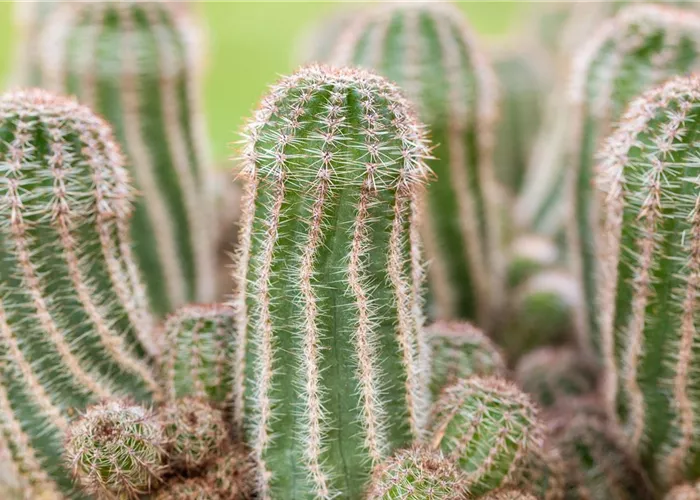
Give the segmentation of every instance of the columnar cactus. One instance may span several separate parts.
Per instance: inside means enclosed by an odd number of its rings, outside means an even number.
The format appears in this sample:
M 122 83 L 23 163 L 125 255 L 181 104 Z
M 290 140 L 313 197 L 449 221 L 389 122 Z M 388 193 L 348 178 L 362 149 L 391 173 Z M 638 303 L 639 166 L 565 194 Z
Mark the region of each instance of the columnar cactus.
M 454 463 L 442 456 L 441 452 L 420 448 L 411 448 L 406 450 L 402 450 L 377 467 L 373 474 L 372 480 L 366 496 L 367 500 L 458 500 L 463 499 L 466 493 L 464 489 L 460 471 Z
M 677 485 L 684 477 L 695 478 L 700 470 L 700 443 L 697 430 L 700 424 L 698 410 L 700 340 L 697 335 L 699 270 L 700 266 L 700 193 L 695 165 L 697 156 L 696 139 L 700 121 L 700 78 L 675 78 L 633 101 L 616 131 L 603 146 L 596 182 L 603 200 L 599 252 L 600 281 L 599 285 L 601 342 L 605 372 L 604 391 L 611 415 L 617 416 L 635 453 L 640 454 L 659 482 Z
M 448 321 L 439 321 L 432 324 L 426 330 L 431 351 L 430 391 L 434 397 L 445 387 L 463 378 L 467 378 L 473 375 L 485 376 L 496 375 L 505 375 L 506 365 L 501 352 L 483 332 L 469 323 Z
M 174 313 L 168 316 L 163 326 L 163 334 L 165 338 L 165 348 L 163 356 L 163 374 L 168 398 L 172 400 L 185 396 L 193 396 L 221 403 L 229 400 L 231 393 L 233 362 L 234 315 L 232 309 L 223 305 L 193 305 L 183 306 Z
M 34 454 L 50 476 L 65 485 L 66 476 L 60 459 L 62 442 L 60 435 L 66 428 L 69 409 L 81 409 L 91 402 L 123 394 L 142 400 L 161 397 L 161 390 L 146 360 L 150 356 L 158 357 L 159 349 L 145 295 L 131 252 L 128 225 L 131 212 L 131 189 L 119 148 L 114 141 L 109 126 L 88 109 L 72 101 L 37 89 L 6 94 L 0 97 L 0 260 L 0 352 L 4 361 L 0 371 L 0 384 L 7 397 L 7 422 L 19 422 L 23 434 L 7 431 L 16 460 L 25 460 L 21 455 Z M 28 441 L 20 442 L 26 434 Z
M 609 21 L 580 49 L 575 58 L 571 75 L 570 99 L 572 131 L 568 140 L 567 160 L 563 164 L 567 169 L 569 197 L 573 204 L 567 229 L 567 242 L 576 279 L 582 284 L 583 303 L 577 310 L 577 326 L 584 334 L 595 351 L 600 352 L 596 279 L 598 275 L 595 249 L 598 219 L 598 206 L 591 183 L 593 176 L 596 152 L 631 100 L 643 91 L 661 83 L 674 75 L 700 69 L 700 15 L 691 11 L 665 6 L 641 5 L 625 8 L 614 18 Z
M 510 383 L 498 378 L 471 377 L 460 381 L 444 390 L 433 411 L 430 440 L 432 448 L 441 450 L 447 458 L 454 460 L 463 469 L 466 490 L 469 495 L 477 497 L 488 492 L 510 484 L 521 467 L 527 463 L 529 453 L 542 446 L 542 429 L 534 407 L 527 396 Z
M 351 24 L 340 37 L 331 60 L 335 64 L 351 64 L 372 68 L 401 86 L 415 105 L 421 119 L 429 128 L 435 147 L 429 164 L 438 176 L 428 191 L 422 226 L 427 256 L 431 261 L 428 278 L 435 315 L 440 318 L 464 317 L 484 327 L 501 295 L 503 271 L 498 203 L 501 196 L 496 180 L 493 155 L 497 84 L 495 75 L 479 49 L 460 11 L 454 5 L 426 3 L 399 3 L 370 10 Z
M 211 302 L 215 297 L 215 254 L 211 208 L 212 203 L 205 154 L 205 140 L 197 77 L 199 73 L 201 55 L 197 49 L 197 31 L 185 5 L 172 2 L 108 1 L 104 2 L 64 2 L 50 13 L 44 23 L 40 44 L 40 80 L 37 85 L 58 92 L 77 96 L 81 102 L 101 113 L 114 127 L 117 137 L 124 148 L 136 186 L 142 195 L 137 201 L 132 226 L 136 257 L 146 279 L 150 300 L 155 311 L 163 315 L 187 301 Z
M 424 162 L 429 150 L 421 127 L 397 87 L 380 77 L 362 70 L 309 66 L 274 86 L 247 127 L 241 176 L 246 180 L 240 244 L 235 267 L 238 358 L 234 363 L 235 420 L 239 428 L 246 418 L 248 439 L 258 463 L 259 486 L 263 498 L 330 498 L 337 495 L 359 497 L 372 468 L 394 450 L 422 437 L 427 411 L 428 344 L 423 340 L 421 291 L 423 272 L 418 224 L 418 199 L 429 171 Z

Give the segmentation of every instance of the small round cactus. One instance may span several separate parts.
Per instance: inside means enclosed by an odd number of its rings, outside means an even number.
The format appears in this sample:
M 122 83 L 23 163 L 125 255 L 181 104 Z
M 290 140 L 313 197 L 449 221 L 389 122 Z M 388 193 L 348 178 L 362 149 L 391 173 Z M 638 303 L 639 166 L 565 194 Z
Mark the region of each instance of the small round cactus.
M 223 414 L 220 410 L 214 408 L 207 402 L 198 398 L 186 397 L 166 404 L 159 412 L 162 422 L 166 438 L 170 465 L 173 469 L 185 472 L 191 471 L 199 468 L 215 458 L 226 441 L 228 433 Z
M 75 478 L 86 493 L 90 494 L 99 499 L 125 498 L 132 499 L 149 492 L 160 481 L 165 470 L 164 435 L 162 427 L 152 412 L 140 406 L 123 401 L 110 401 L 88 408 L 81 417 L 70 426 L 66 437 L 65 455 Z
M 228 500 L 228 498 L 234 499 L 237 497 L 223 497 L 215 490 L 206 478 L 199 477 L 175 481 L 160 490 L 154 496 L 154 500 Z
M 516 489 L 507 489 L 503 490 L 500 490 L 490 493 L 485 496 L 481 497 L 481 500 L 536 500 L 536 497 L 524 491 Z
M 534 234 L 528 234 L 519 237 L 512 242 L 508 256 L 507 279 L 508 287 L 516 287 L 538 272 L 555 265 L 560 258 L 560 253 L 558 248 L 553 239 L 547 237 Z
M 205 476 L 208 482 L 213 488 L 217 492 L 223 495 L 224 500 L 234 500 L 252 498 L 255 490 L 255 479 L 254 462 L 251 458 L 249 450 L 241 445 L 234 445 L 227 453 L 215 461 L 208 469 Z
M 700 500 L 700 483 L 693 484 L 683 484 L 676 487 L 671 490 L 664 498 L 664 500 Z
M 419 448 L 412 448 L 406 450 L 402 450 L 375 469 L 367 496 L 371 500 L 419 500 L 423 499 L 442 500 L 456 500 L 462 498 L 465 493 L 462 484 L 460 471 L 454 463 L 444 457 L 440 452 Z
M 427 333 L 432 355 L 432 362 L 430 389 L 434 397 L 441 389 L 463 378 L 467 378 L 473 375 L 485 376 L 492 375 L 501 375 L 505 373 L 506 367 L 503 357 L 497 346 L 479 329 L 467 322 L 456 322 L 438 321 L 427 328 Z

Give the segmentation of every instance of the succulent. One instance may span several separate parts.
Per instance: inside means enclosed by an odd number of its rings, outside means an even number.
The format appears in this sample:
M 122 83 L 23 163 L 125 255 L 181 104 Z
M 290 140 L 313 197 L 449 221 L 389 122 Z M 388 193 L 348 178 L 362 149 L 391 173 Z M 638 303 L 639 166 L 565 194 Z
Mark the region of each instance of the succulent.
M 140 495 L 148 493 L 159 484 L 165 471 L 165 435 L 158 419 L 151 411 L 137 405 L 124 401 L 113 400 L 88 408 L 69 428 L 66 434 L 65 457 L 76 480 L 85 492 L 99 499 L 136 499 Z
M 598 254 L 600 277 L 598 288 L 602 357 L 605 370 L 604 394 L 610 414 L 615 416 L 624 429 L 633 453 L 640 455 L 658 483 L 671 485 L 696 477 L 700 470 L 700 444 L 697 431 L 700 382 L 697 369 L 700 344 L 696 331 L 698 312 L 698 280 L 700 265 L 700 195 L 696 165 L 697 151 L 696 136 L 700 119 L 700 78 L 678 77 L 634 100 L 624 115 L 616 132 L 609 137 L 602 149 L 596 181 L 602 199 Z
M 426 253 L 431 262 L 428 275 L 434 316 L 445 319 L 457 317 L 470 319 L 482 327 L 486 327 L 502 295 L 504 269 L 501 253 L 500 213 L 497 203 L 503 196 L 497 183 L 493 157 L 497 96 L 497 82 L 495 74 L 477 45 L 472 33 L 459 9 L 449 4 L 403 2 L 367 10 L 364 15 L 359 15 L 338 38 L 337 46 L 330 60 L 333 64 L 351 64 L 371 68 L 401 86 L 415 105 L 420 119 L 428 126 L 435 145 L 429 165 L 437 175 L 437 181 L 431 184 L 425 201 L 422 225 Z
M 535 234 L 524 234 L 514 239 L 510 246 L 508 254 L 507 283 L 510 288 L 514 288 L 524 283 L 529 278 L 541 271 L 553 268 L 561 258 L 559 249 L 556 244 L 551 238 Z
M 479 499 L 484 500 L 536 500 L 535 496 L 529 493 L 522 490 L 516 489 L 512 489 L 508 488 L 508 489 L 499 490 L 489 493 Z
M 441 453 L 427 449 L 419 448 L 411 448 L 405 450 L 401 450 L 385 462 L 379 465 L 374 472 L 366 497 L 369 500 L 459 500 L 464 498 L 465 492 L 462 486 L 461 473 L 454 463 L 443 457 Z
M 88 109 L 71 100 L 39 90 L 11 92 L 0 97 L 0 262 L 0 383 L 7 398 L 7 421 L 18 422 L 27 441 L 19 444 L 20 435 L 9 431 L 6 437 L 16 460 L 23 460 L 17 453 L 33 453 L 53 480 L 70 487 L 60 456 L 70 409 L 80 410 L 95 401 L 126 394 L 143 402 L 163 395 L 147 360 L 158 356 L 161 346 L 155 334 L 143 286 L 131 253 L 128 226 L 131 211 L 131 189 L 122 158 L 108 125 Z
M 693 484 L 684 484 L 674 487 L 665 497 L 664 495 L 664 500 L 700 500 L 700 484 L 697 483 Z
M 238 443 L 214 462 L 205 473 L 205 477 L 208 483 L 218 494 L 222 496 L 222 500 L 237 500 L 254 498 L 255 484 L 254 464 L 247 449 Z
M 169 400 L 187 396 L 193 396 L 221 403 L 230 399 L 234 356 L 233 341 L 235 334 L 233 310 L 229 307 L 219 304 L 211 305 L 191 305 L 183 306 L 166 318 L 163 327 L 163 335 L 165 339 L 165 348 L 163 356 L 163 375 Z
M 568 195 L 573 204 L 567 226 L 567 243 L 575 276 L 582 286 L 583 303 L 577 309 L 577 324 L 595 351 L 601 353 L 601 343 L 598 320 L 600 316 L 600 302 L 597 292 L 596 279 L 599 275 L 596 248 L 599 216 L 598 211 L 599 206 L 592 183 L 597 151 L 615 123 L 619 120 L 630 101 L 643 91 L 653 87 L 673 76 L 700 69 L 700 39 L 696 36 L 700 28 L 700 14 L 668 6 L 638 5 L 624 8 L 612 19 L 604 24 L 577 52 L 571 73 L 570 106 L 573 112 L 570 121 L 571 132 L 568 141 L 567 160 L 561 165 L 568 170 Z
M 199 93 L 199 79 L 202 59 L 196 22 L 183 3 L 170 2 L 106 1 L 102 2 L 63 2 L 48 14 L 40 34 L 40 80 L 32 83 L 54 91 L 77 96 L 80 101 L 100 113 L 111 123 L 128 159 L 128 164 L 137 188 L 143 194 L 136 202 L 131 228 L 137 261 L 146 279 L 150 301 L 155 311 L 162 315 L 189 301 L 211 302 L 214 298 L 216 270 L 212 191 Z
M 463 471 L 464 485 L 468 494 L 477 497 L 492 490 L 507 486 L 520 468 L 527 463 L 528 455 L 542 446 L 542 429 L 534 407 L 527 396 L 510 383 L 500 378 L 475 376 L 458 382 L 443 391 L 433 410 L 430 439 L 431 447 L 444 453 L 446 457 L 456 462 Z
M 187 472 L 197 470 L 215 459 L 228 439 L 228 431 L 222 411 L 214 408 L 206 401 L 191 397 L 185 397 L 165 404 L 158 412 L 165 435 L 169 466 L 176 470 Z
M 207 479 L 203 477 L 196 477 L 192 478 L 182 479 L 170 482 L 166 487 L 159 490 L 153 496 L 153 500 L 228 500 L 228 498 L 220 495 L 216 490 L 214 490 Z M 237 497 L 228 497 L 234 499 Z
M 328 498 L 338 495 L 359 497 L 373 466 L 383 461 L 394 449 L 403 447 L 422 436 L 427 416 L 428 348 L 422 329 L 422 293 L 423 269 L 418 224 L 418 198 L 429 171 L 424 162 L 429 150 L 421 127 L 396 86 L 366 70 L 308 66 L 274 86 L 247 127 L 241 176 L 246 181 L 239 248 L 234 271 L 238 287 L 235 293 L 237 351 L 241 358 L 234 361 L 234 423 L 244 428 L 258 466 L 258 481 L 262 498 Z
M 506 371 L 506 366 L 501 352 L 483 332 L 468 322 L 444 321 L 437 321 L 426 329 L 431 350 L 430 390 L 434 398 L 445 387 L 463 378 L 467 378 L 473 375 L 485 376 L 494 375 L 504 375 Z
M 515 379 L 518 384 L 526 393 L 530 394 L 539 405 L 546 408 L 559 404 L 562 400 L 593 394 L 597 388 L 599 370 L 597 364 L 586 355 L 570 347 L 544 347 L 534 350 L 522 357 L 518 363 L 515 372 Z

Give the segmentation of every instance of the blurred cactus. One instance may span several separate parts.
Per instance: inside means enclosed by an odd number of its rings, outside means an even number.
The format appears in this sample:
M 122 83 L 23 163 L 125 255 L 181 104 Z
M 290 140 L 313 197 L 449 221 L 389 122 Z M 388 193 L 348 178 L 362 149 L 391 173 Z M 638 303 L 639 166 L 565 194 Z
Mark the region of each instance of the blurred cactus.
M 438 321 L 426 329 L 431 350 L 431 372 L 430 389 L 432 394 L 435 398 L 443 388 L 461 379 L 466 379 L 473 375 L 483 376 L 498 375 L 505 375 L 506 369 L 505 362 L 500 351 L 483 332 L 469 323 L 463 322 L 456 322 Z
M 576 278 L 582 285 L 583 303 L 577 309 L 577 325 L 596 352 L 600 352 L 596 279 L 598 272 L 595 246 L 598 220 L 598 205 L 592 185 L 595 155 L 602 141 L 620 117 L 630 101 L 643 91 L 663 82 L 672 76 L 700 69 L 700 15 L 690 11 L 665 6 L 639 5 L 622 9 L 617 16 L 604 24 L 579 50 L 574 61 L 571 76 L 570 98 L 572 131 L 568 143 L 567 159 L 569 199 L 573 202 L 568 228 L 567 243 Z
M 166 403 L 158 412 L 165 435 L 169 466 L 177 471 L 190 472 L 198 469 L 215 459 L 228 439 L 228 430 L 221 410 L 215 409 L 208 402 L 195 398 L 187 397 Z
M 697 477 L 700 470 L 700 442 L 698 438 L 699 342 L 696 330 L 700 260 L 700 191 L 698 187 L 696 137 L 700 121 L 700 78 L 675 78 L 634 100 L 623 117 L 617 130 L 606 142 L 601 152 L 596 181 L 603 201 L 598 253 L 600 280 L 597 292 L 599 298 L 601 342 L 605 372 L 604 394 L 611 415 L 616 415 L 624 429 L 633 452 L 640 455 L 658 483 L 674 484 Z
M 153 500 L 222 500 L 235 499 L 238 497 L 223 497 L 211 486 L 206 478 L 202 477 L 196 477 L 192 478 L 171 481 L 167 486 L 161 489 L 153 496 Z
M 165 438 L 162 427 L 153 413 L 140 406 L 116 400 L 88 408 L 84 415 L 70 425 L 66 435 L 65 456 L 76 480 L 84 491 L 98 499 L 134 499 L 153 490 L 160 482 L 165 471 Z
M 464 485 L 468 495 L 477 497 L 490 491 L 509 485 L 519 468 L 526 464 L 530 452 L 542 446 L 542 429 L 533 406 L 528 397 L 511 384 L 499 378 L 471 377 L 446 388 L 434 407 L 431 427 L 432 431 L 430 438 L 432 447 L 441 450 L 447 458 L 455 461 L 463 471 Z
M 212 196 L 206 154 L 206 140 L 199 93 L 199 79 L 201 55 L 197 45 L 198 35 L 194 20 L 184 4 L 173 2 L 106 1 L 102 2 L 63 2 L 51 11 L 44 23 L 42 32 L 31 34 L 40 38 L 40 80 L 34 84 L 63 93 L 76 95 L 80 101 L 102 114 L 114 127 L 117 136 L 124 148 L 136 186 L 142 195 L 138 198 L 131 227 L 137 260 L 145 277 L 151 304 L 156 312 L 162 315 L 184 303 L 192 301 L 211 302 L 215 292 L 215 245 Z
M 23 435 L 4 429 L 15 460 L 24 461 L 22 454 L 33 454 L 53 480 L 70 487 L 60 459 L 62 444 L 61 434 L 67 427 L 68 409 L 82 410 L 88 403 L 126 393 L 141 401 L 161 397 L 161 390 L 145 358 L 159 355 L 159 348 L 136 267 L 131 255 L 128 225 L 131 210 L 131 190 L 118 146 L 114 143 L 109 126 L 85 107 L 37 89 L 6 94 L 0 97 L 0 239 L 0 339 L 0 386 L 4 387 L 8 425 L 18 421 Z
M 431 261 L 428 277 L 435 316 L 441 318 L 461 317 L 475 321 L 481 327 L 486 327 L 502 296 L 503 266 L 501 251 L 500 213 L 496 204 L 503 198 L 497 184 L 493 156 L 497 95 L 497 81 L 493 71 L 478 48 L 461 12 L 451 4 L 421 3 L 398 3 L 369 10 L 355 19 L 339 38 L 331 62 L 335 64 L 351 64 L 372 68 L 402 87 L 416 107 L 421 120 L 428 126 L 435 146 L 429 164 L 438 177 L 428 190 L 422 228 L 427 256 Z
M 45 20 L 56 6 L 60 5 L 60 1 L 48 1 L 26 2 L 13 2 L 14 18 L 17 31 L 17 39 L 15 43 L 15 51 L 12 71 L 10 77 L 10 83 L 28 86 L 39 84 L 41 80 L 39 59 L 40 59 L 39 35 L 45 27 Z
M 185 396 L 193 396 L 221 403 L 230 400 L 233 368 L 233 341 L 235 334 L 233 309 L 215 303 L 214 305 L 193 305 L 183 306 L 167 318 L 163 327 L 166 346 L 163 358 L 163 376 L 168 397 L 174 399 Z
M 512 288 L 522 284 L 529 278 L 541 271 L 552 268 L 560 259 L 560 253 L 556 244 L 549 238 L 542 236 L 531 234 L 527 234 L 518 237 L 511 243 L 508 257 L 507 280 L 508 286 Z
M 678 486 L 674 488 L 665 496 L 664 495 L 664 500 L 700 500 L 700 483 L 696 483 L 694 484 L 685 484 Z
M 522 464 L 514 471 L 514 475 L 509 481 L 516 488 L 527 492 L 539 500 L 564 500 L 565 474 L 561 455 L 558 449 L 545 439 L 540 446 L 535 446 L 531 448 Z
M 524 491 L 516 489 L 505 489 L 489 493 L 481 498 L 481 500 L 537 500 L 536 497 Z
M 241 428 L 245 414 L 247 436 L 258 465 L 258 481 L 262 498 L 324 498 L 360 495 L 374 465 L 381 462 L 394 450 L 421 437 L 427 416 L 428 348 L 423 338 L 421 289 L 423 270 L 418 232 L 417 201 L 429 171 L 424 162 L 428 149 L 423 131 L 398 89 L 382 78 L 362 70 L 310 66 L 274 86 L 247 127 L 241 176 L 247 181 L 243 202 L 241 241 L 234 270 L 236 278 L 237 349 L 242 358 L 235 360 L 235 423 Z
M 217 494 L 221 496 L 221 500 L 246 500 L 255 497 L 255 483 L 254 464 L 247 449 L 237 443 L 226 453 L 212 464 L 204 475 L 208 484 Z
M 597 390 L 598 370 L 597 365 L 583 354 L 569 347 L 554 348 L 550 347 L 544 347 L 532 351 L 521 358 L 515 370 L 515 379 L 519 386 L 527 393 L 542 407 L 550 407 L 570 398 L 592 394 Z
M 377 467 L 374 472 L 366 498 L 370 500 L 459 500 L 465 497 L 460 471 L 453 462 L 444 458 L 440 452 L 419 448 L 412 448 L 406 450 L 402 450 Z

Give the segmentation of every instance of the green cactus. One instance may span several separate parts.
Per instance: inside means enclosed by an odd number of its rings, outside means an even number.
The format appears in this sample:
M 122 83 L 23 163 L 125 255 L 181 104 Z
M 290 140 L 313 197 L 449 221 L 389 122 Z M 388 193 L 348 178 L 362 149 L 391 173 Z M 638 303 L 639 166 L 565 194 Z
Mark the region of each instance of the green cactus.
M 162 480 L 165 470 L 165 436 L 161 424 L 152 412 L 140 406 L 122 401 L 114 400 L 91 407 L 76 421 L 72 423 L 66 434 L 65 457 L 76 480 L 84 491 L 99 500 L 106 499 L 135 499 L 154 490 Z
M 499 201 L 501 197 L 493 161 L 497 96 L 497 81 L 494 73 L 479 49 L 461 11 L 454 6 L 447 4 L 404 2 L 368 10 L 365 15 L 358 16 L 338 39 L 337 46 L 330 60 L 334 64 L 352 64 L 371 68 L 400 85 L 417 108 L 420 119 L 428 126 L 435 146 L 429 166 L 437 173 L 437 181 L 429 187 L 422 224 L 426 253 L 431 262 L 428 278 L 435 317 L 446 319 L 459 317 L 471 320 L 485 328 L 502 295 L 503 279 Z
M 490 491 L 509 485 L 521 467 L 527 463 L 529 454 L 542 446 L 542 429 L 534 407 L 527 396 L 505 380 L 493 377 L 484 378 L 475 376 L 457 383 L 445 389 L 434 407 L 431 422 L 431 447 L 442 451 L 448 459 L 455 460 L 464 473 L 465 487 L 469 495 L 477 497 Z
M 664 495 L 664 500 L 700 500 L 700 483 L 693 484 L 685 484 L 674 487 L 665 497 Z
M 213 305 L 190 305 L 181 307 L 174 313 L 168 316 L 163 326 L 165 341 L 165 348 L 163 356 L 163 377 L 168 398 L 172 400 L 185 396 L 193 396 L 221 403 L 230 401 L 233 355 L 232 340 L 235 334 L 233 310 L 227 306 L 215 304 Z
M 521 358 L 517 365 L 515 372 L 515 379 L 518 384 L 526 393 L 530 394 L 540 407 L 546 408 L 556 405 L 569 398 L 583 396 L 595 393 L 598 381 L 598 366 L 591 359 L 580 352 L 569 347 L 544 347 L 532 351 Z
M 429 171 L 424 162 L 429 150 L 422 128 L 397 88 L 382 78 L 363 70 L 310 66 L 283 80 L 270 91 L 247 128 L 241 176 L 246 179 L 240 245 L 234 271 L 238 285 L 234 301 L 237 317 L 237 351 L 241 357 L 234 362 L 235 420 L 240 429 L 245 414 L 248 440 L 256 457 L 262 498 L 329 498 L 337 495 L 359 497 L 372 468 L 395 449 L 421 437 L 427 415 L 428 349 L 422 333 L 422 263 L 416 204 Z
M 467 378 L 473 375 L 485 376 L 496 375 L 505 375 L 506 365 L 501 352 L 483 332 L 469 323 L 463 322 L 456 322 L 438 321 L 426 329 L 431 352 L 430 390 L 433 397 L 437 397 L 440 391 L 445 387 L 463 378 Z
M 661 83 L 672 76 L 700 69 L 700 39 L 696 36 L 700 28 L 700 14 L 667 6 L 639 5 L 625 8 L 605 24 L 579 50 L 571 71 L 570 104 L 572 111 L 570 136 L 565 164 L 568 171 L 568 197 L 573 203 L 567 228 L 567 243 L 576 279 L 582 284 L 583 303 L 577 309 L 577 326 L 588 340 L 594 352 L 601 353 L 596 286 L 597 269 L 596 240 L 598 217 L 598 207 L 592 183 L 597 150 L 631 100 L 643 91 Z
M 7 426 L 19 421 L 26 443 L 13 431 L 3 429 L 14 453 L 34 454 L 49 476 L 64 487 L 71 486 L 61 463 L 62 432 L 66 430 L 69 411 L 85 408 L 88 403 L 125 394 L 142 401 L 161 397 L 161 390 L 146 358 L 159 356 L 160 349 L 130 246 L 128 226 L 131 209 L 131 189 L 122 158 L 108 125 L 86 108 L 73 101 L 38 90 L 11 92 L 0 97 L 0 240 L 0 356 L 0 385 L 6 393 Z
M 609 137 L 601 151 L 596 180 L 602 201 L 598 251 L 601 346 L 605 371 L 604 394 L 611 415 L 616 415 L 635 454 L 639 454 L 658 483 L 675 484 L 700 475 L 700 442 L 697 433 L 699 376 L 697 369 L 699 342 L 696 330 L 700 260 L 700 194 L 696 169 L 698 124 L 700 120 L 700 78 L 675 78 L 633 101 L 615 133 Z
M 554 241 L 550 238 L 534 234 L 526 234 L 518 237 L 511 243 L 507 258 L 508 262 L 507 273 L 507 285 L 512 289 L 522 284 L 529 278 L 541 271 L 551 268 L 560 261 L 560 252 Z
M 580 407 L 574 399 L 558 408 L 553 415 L 546 419 L 548 436 L 559 451 L 563 461 L 566 480 L 566 500 L 652 500 L 656 498 L 650 482 L 638 461 L 627 449 L 623 435 L 600 414 Z M 601 406 L 599 400 L 592 400 L 597 406 Z M 591 400 L 584 400 L 584 405 L 591 404 Z
M 460 471 L 453 462 L 443 457 L 441 453 L 427 449 L 419 448 L 411 448 L 400 451 L 376 468 L 366 496 L 367 500 L 459 500 L 464 498 L 465 494 Z
M 215 238 L 213 234 L 213 203 L 206 154 L 206 141 L 199 92 L 200 55 L 196 24 L 185 5 L 172 2 L 107 1 L 103 2 L 65 2 L 53 9 L 44 22 L 40 38 L 40 80 L 31 84 L 73 96 L 101 114 L 111 123 L 128 159 L 128 164 L 137 188 L 143 194 L 137 201 L 131 227 L 137 261 L 146 279 L 150 301 L 155 311 L 162 315 L 187 302 L 211 302 L 215 297 Z

